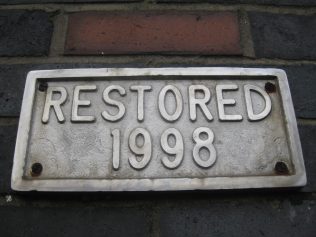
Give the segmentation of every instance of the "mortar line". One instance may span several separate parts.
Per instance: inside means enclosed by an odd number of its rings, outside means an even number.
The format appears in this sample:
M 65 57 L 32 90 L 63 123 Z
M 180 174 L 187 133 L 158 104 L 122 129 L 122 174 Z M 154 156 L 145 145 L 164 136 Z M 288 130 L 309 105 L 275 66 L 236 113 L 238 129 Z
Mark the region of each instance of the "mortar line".
M 314 119 L 306 119 L 298 118 L 297 120 L 297 124 L 300 125 L 315 125 L 316 127 L 316 118 Z
M 19 117 L 0 117 L 0 126 L 13 125 L 14 125 L 18 124 L 19 120 Z
M 58 15 L 55 17 L 54 22 L 54 29 L 51 41 L 50 49 L 50 53 L 49 56 L 52 57 L 57 57 L 61 55 L 63 55 L 64 47 L 65 44 L 68 19 L 68 15 L 66 14 L 64 14 L 64 10 L 62 9 L 61 9 Z
M 7 65 L 26 64 L 73 64 L 77 63 L 96 64 L 127 64 L 132 63 L 132 64 L 164 65 L 172 64 L 173 65 L 178 65 L 207 66 L 208 64 L 219 65 L 223 65 L 223 66 L 231 64 L 240 65 L 246 64 L 251 65 L 271 65 L 271 67 L 280 65 L 284 66 L 299 65 L 316 65 L 316 60 L 296 60 L 274 59 L 261 58 L 255 59 L 246 57 L 212 56 L 184 55 L 160 55 L 128 55 L 106 56 L 64 56 L 42 57 L 0 57 L 0 64 Z M 180 62 L 184 62 L 185 59 L 185 63 L 178 63 Z
M 255 58 L 254 46 L 253 43 L 250 27 L 250 22 L 247 15 L 246 11 L 245 11 L 242 9 L 238 11 L 239 18 L 240 36 L 240 40 L 242 47 L 243 51 L 243 55 L 246 57 Z

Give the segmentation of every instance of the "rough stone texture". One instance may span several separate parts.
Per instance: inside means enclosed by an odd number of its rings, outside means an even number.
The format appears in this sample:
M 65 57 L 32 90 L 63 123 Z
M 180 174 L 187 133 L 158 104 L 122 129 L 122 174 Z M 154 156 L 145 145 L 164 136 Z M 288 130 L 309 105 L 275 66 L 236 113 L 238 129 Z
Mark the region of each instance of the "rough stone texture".
M 118 65 L 87 64 L 86 64 L 45 64 L 41 65 L 0 65 L 0 116 L 19 116 L 22 99 L 27 72 L 34 70 L 62 68 L 97 67 L 117 67 Z M 297 117 L 302 118 L 316 118 L 316 97 L 315 99 L 316 82 L 315 78 L 316 72 L 316 66 L 310 65 L 303 65 L 299 66 L 290 66 L 284 67 L 280 66 L 264 66 L 267 67 L 284 68 L 288 75 L 292 97 Z M 135 67 L 135 65 L 125 65 L 125 67 Z M 119 65 L 119 67 L 124 67 L 124 65 Z M 184 66 L 193 66 L 191 65 L 181 65 Z M 14 83 L 14 87 L 12 87 L 12 83 Z M 265 67 L 263 66 L 256 66 L 259 67 Z
M 173 12 L 136 12 L 127 13 L 103 12 L 85 12 L 70 14 L 68 22 L 68 30 L 65 49 L 66 55 L 100 55 L 123 54 L 141 54 L 148 53 L 171 54 L 192 54 L 215 55 L 240 55 L 241 53 L 238 18 L 236 13 L 230 12 L 216 12 L 211 13 L 201 12 L 191 12 L 187 13 Z
M 13 124 L 15 125 L 0 125 L 0 171 L 1 175 L 0 182 L 0 193 L 5 193 L 10 191 L 11 183 L 11 176 L 13 160 L 14 150 L 16 137 L 17 129 L 17 124 Z
M 248 12 L 249 16 L 253 41 L 254 41 L 254 46 L 256 57 L 261 58 L 299 59 L 316 59 L 316 49 L 315 45 L 316 37 L 316 31 L 313 30 L 316 24 L 316 15 L 306 16 L 298 15 L 278 14 L 259 12 Z
M 64 207 L 43 207 L 35 206 L 13 207 L 12 206 L 0 207 L 0 211 L 1 221 L 0 231 L 2 236 L 30 236 L 34 237 L 41 236 L 53 237 L 57 236 L 62 237 L 74 236 L 78 237 L 97 236 L 118 236 L 145 237 L 149 236 L 150 230 L 149 221 L 147 217 L 148 214 L 140 208 L 119 207 L 119 208 L 92 206 L 88 204 L 86 206 Z
M 53 25 L 49 17 L 49 14 L 43 11 L 35 11 L 13 10 L 7 10 L 3 11 L 0 11 L 0 56 L 40 56 L 47 55 L 49 51 L 50 43 L 53 29 Z

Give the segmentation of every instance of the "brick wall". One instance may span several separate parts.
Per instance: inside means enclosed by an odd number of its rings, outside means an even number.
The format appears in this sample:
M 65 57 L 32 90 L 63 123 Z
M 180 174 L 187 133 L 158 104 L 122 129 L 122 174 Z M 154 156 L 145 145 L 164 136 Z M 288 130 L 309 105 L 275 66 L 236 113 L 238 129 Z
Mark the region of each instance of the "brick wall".
M 111 0 L 0 0 L 0 189 L 0 236 L 127 236 L 187 236 L 316 236 L 316 46 L 316 0 L 221 0 L 159 0 L 155 1 Z M 15 193 L 10 188 L 10 179 L 16 134 L 23 91 L 27 72 L 36 69 L 95 67 L 126 67 L 189 66 L 221 66 L 274 67 L 283 69 L 287 72 L 299 128 L 307 173 L 308 186 L 297 190 L 218 191 L 123 193 Z

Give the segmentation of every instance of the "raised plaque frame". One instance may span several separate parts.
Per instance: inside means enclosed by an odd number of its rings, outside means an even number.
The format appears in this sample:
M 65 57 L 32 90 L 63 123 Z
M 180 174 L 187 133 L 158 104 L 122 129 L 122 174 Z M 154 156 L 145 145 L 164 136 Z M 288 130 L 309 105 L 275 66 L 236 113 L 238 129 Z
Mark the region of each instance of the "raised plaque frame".
M 15 151 L 11 185 L 13 190 L 24 191 L 29 191 L 33 190 L 42 191 L 137 191 L 160 190 L 180 190 L 231 189 L 260 188 L 283 187 L 291 187 L 304 186 L 306 183 L 306 175 L 301 147 L 294 110 L 286 73 L 282 70 L 278 69 L 246 68 L 214 67 L 189 67 L 185 68 L 115 68 L 65 69 L 33 71 L 29 72 L 27 77 L 23 99 L 16 144 Z M 46 180 L 27 179 L 23 179 L 24 162 L 27 152 L 27 146 L 29 138 L 29 132 L 31 124 L 32 111 L 37 80 L 41 79 L 50 78 L 56 80 L 60 79 L 92 77 L 97 78 L 115 77 L 144 76 L 152 76 L 240 76 L 244 77 L 269 76 L 275 77 L 278 83 L 283 107 L 293 165 L 295 168 L 295 173 L 291 175 L 259 176 L 247 177 L 223 177 L 189 178 L 170 178 L 148 179 L 57 179 Z

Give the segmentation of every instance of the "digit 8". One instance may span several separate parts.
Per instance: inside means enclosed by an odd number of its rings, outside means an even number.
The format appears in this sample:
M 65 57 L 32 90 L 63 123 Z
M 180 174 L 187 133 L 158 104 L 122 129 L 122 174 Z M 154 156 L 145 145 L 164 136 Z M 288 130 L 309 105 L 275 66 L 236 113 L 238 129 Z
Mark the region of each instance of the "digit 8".
M 214 135 L 213 131 L 209 128 L 205 127 L 200 127 L 196 129 L 195 129 L 193 133 L 193 139 L 196 144 L 193 149 L 193 158 L 194 160 L 197 164 L 198 165 L 203 168 L 208 168 L 212 166 L 215 163 L 216 159 L 216 152 L 215 148 L 213 144 L 214 139 Z M 205 160 L 201 159 L 201 158 L 199 153 L 201 148 L 204 148 L 208 149 L 209 153 L 209 158 Z M 200 136 L 202 133 L 206 133 L 208 137 L 204 140 L 201 139 Z

